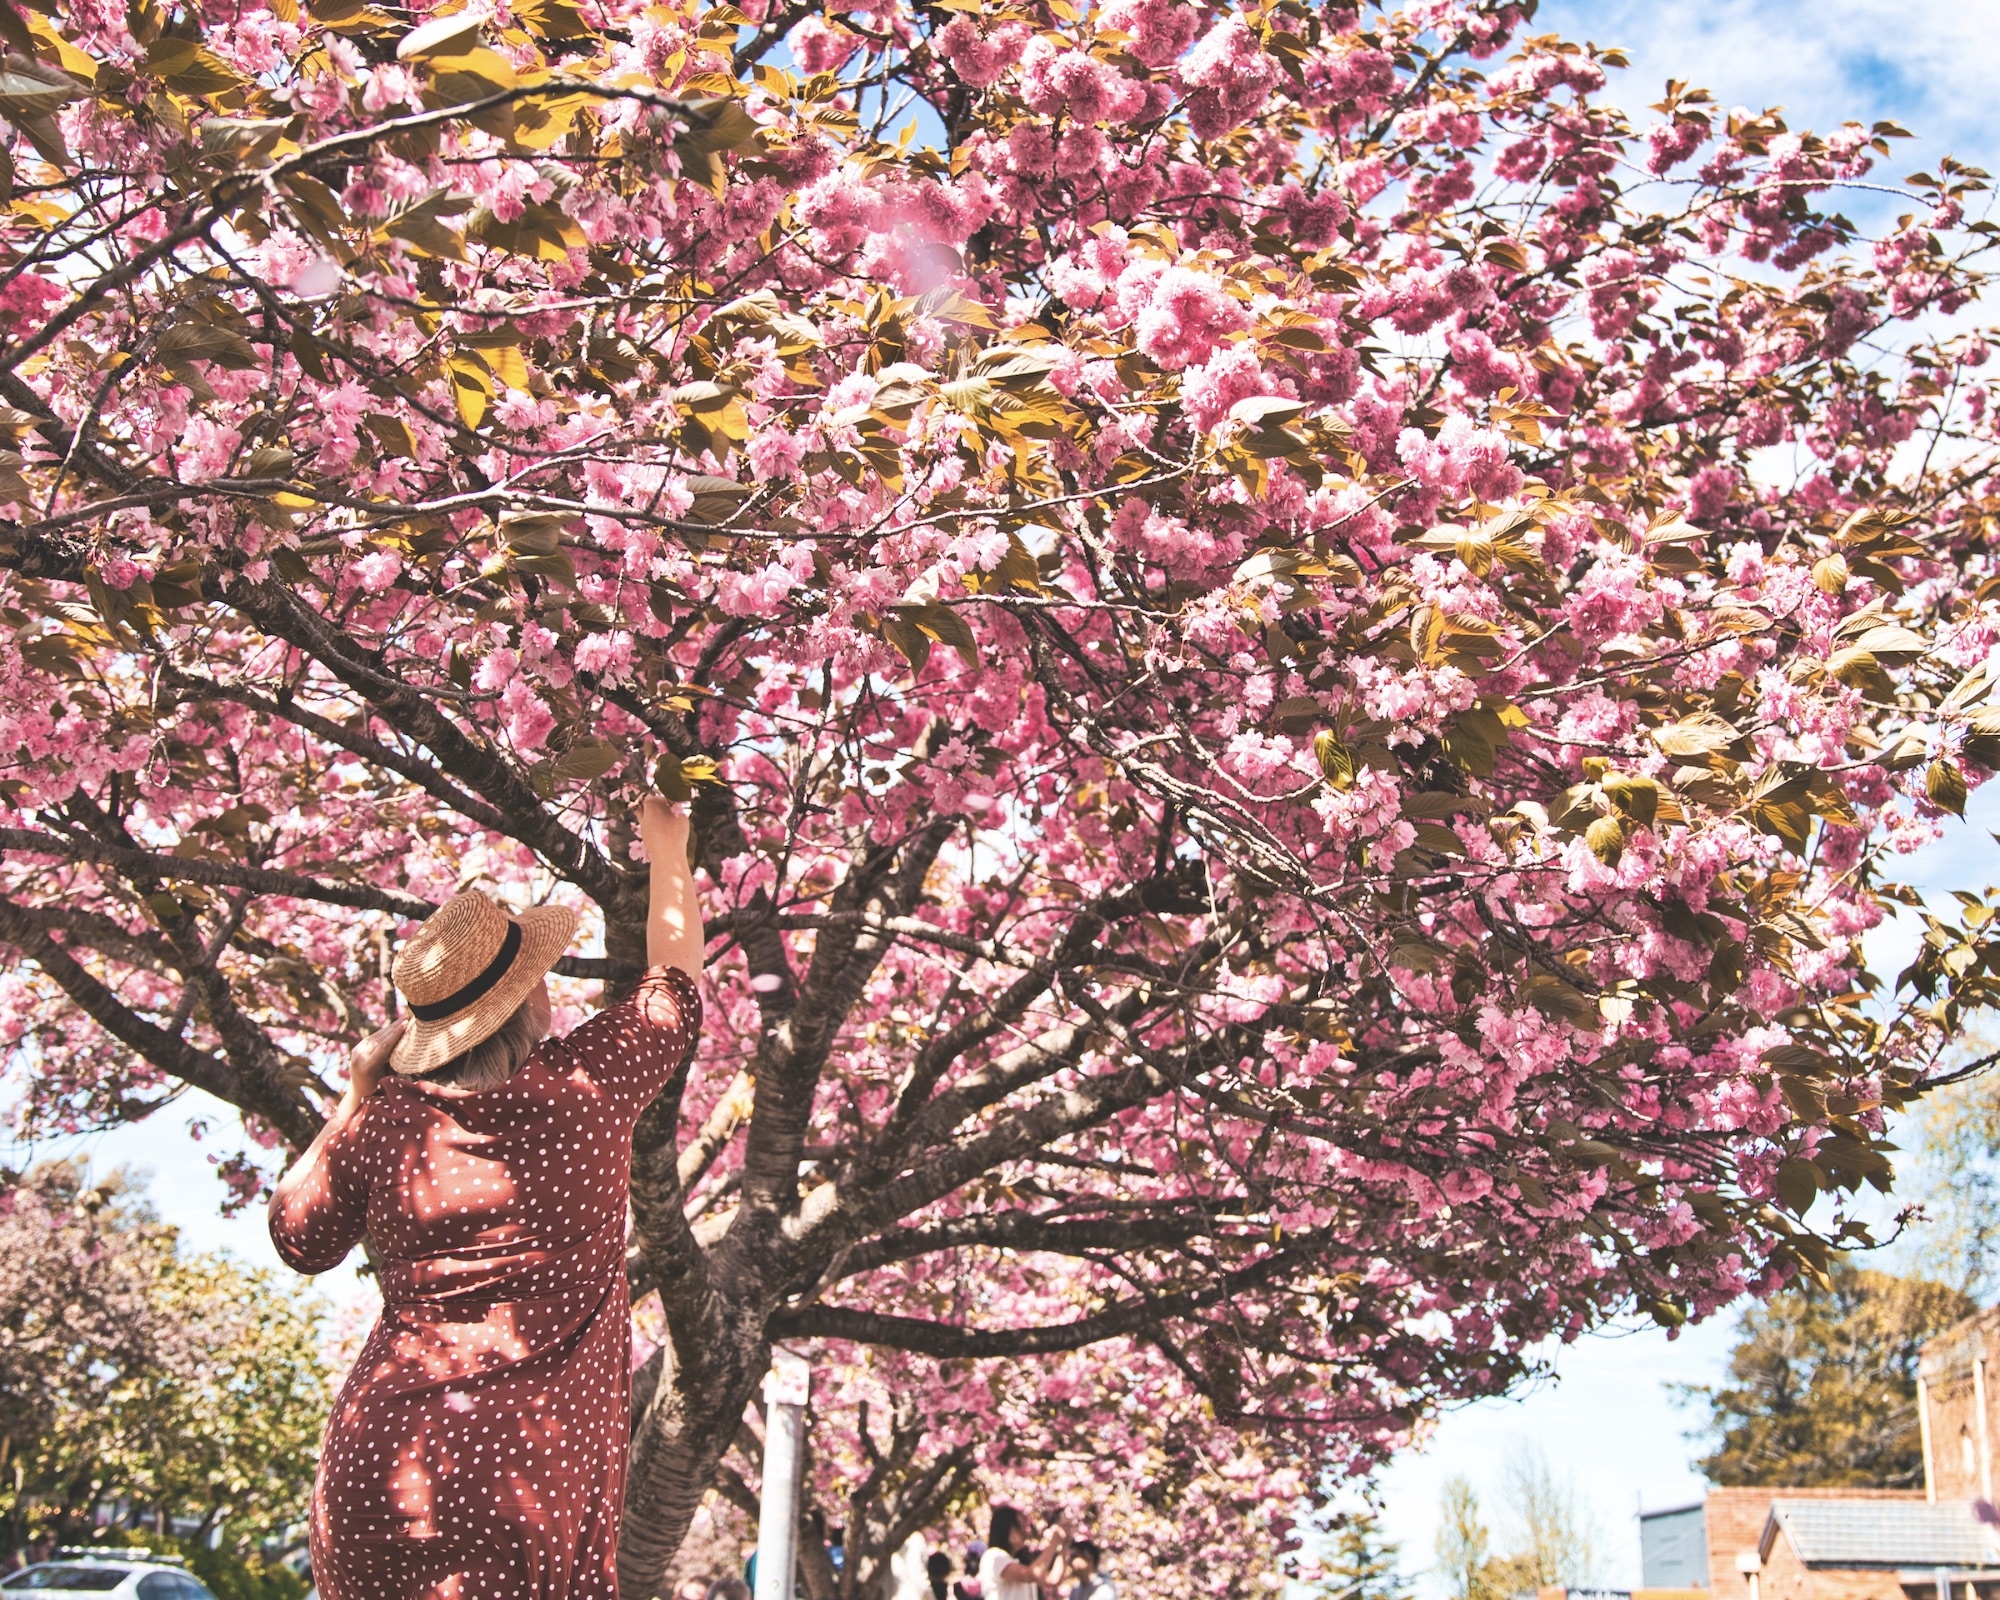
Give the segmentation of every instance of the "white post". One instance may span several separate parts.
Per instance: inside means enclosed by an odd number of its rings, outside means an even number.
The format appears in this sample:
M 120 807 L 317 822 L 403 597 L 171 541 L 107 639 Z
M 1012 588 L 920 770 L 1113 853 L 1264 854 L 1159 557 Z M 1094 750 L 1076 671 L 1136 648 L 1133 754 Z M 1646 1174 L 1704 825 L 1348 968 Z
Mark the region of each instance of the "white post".
M 1979 1460 L 1979 1497 L 1991 1502 L 1993 1496 L 1992 1455 L 1986 1381 L 1986 1363 L 1983 1348 L 1974 1363 L 1974 1392 Z
M 1933 1460 L 1929 1404 L 1929 1391 L 1927 1381 L 1920 1370 L 1916 1382 L 1920 1435 L 1920 1443 L 1927 1502 L 1935 1504 L 1937 1497 L 1936 1477 Z
M 765 1440 L 753 1600 L 794 1600 L 800 1494 L 804 1461 L 805 1413 L 809 1399 L 810 1366 L 806 1359 L 781 1347 L 773 1347 L 771 1368 L 764 1380 Z

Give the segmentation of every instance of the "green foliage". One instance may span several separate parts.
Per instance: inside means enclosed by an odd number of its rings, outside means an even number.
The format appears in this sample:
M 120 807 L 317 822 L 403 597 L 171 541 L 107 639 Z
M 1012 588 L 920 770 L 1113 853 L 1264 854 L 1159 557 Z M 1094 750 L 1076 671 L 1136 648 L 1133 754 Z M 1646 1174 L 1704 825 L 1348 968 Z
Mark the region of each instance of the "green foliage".
M 1512 1565 L 1510 1594 L 1525 1588 L 1583 1584 L 1593 1577 L 1598 1557 L 1596 1530 L 1587 1512 L 1580 1506 L 1572 1483 L 1557 1477 L 1539 1451 L 1526 1450 L 1509 1462 L 1503 1480 L 1503 1501 L 1514 1535 L 1508 1560 Z
M 9 1470 L 0 1482 L 0 1550 L 19 1547 L 41 1533 L 71 1542 L 89 1534 L 97 1507 L 116 1506 L 148 1529 L 136 1542 L 161 1544 L 172 1525 L 219 1528 L 233 1550 L 250 1551 L 289 1535 L 304 1518 L 330 1395 L 319 1347 L 319 1304 L 297 1288 L 224 1257 L 181 1252 L 176 1237 L 116 1178 L 92 1186 L 77 1168 L 58 1165 L 0 1181 L 0 1430 L 5 1435 Z M 239 1569 L 218 1567 L 212 1584 L 221 1600 L 298 1600 L 248 1559 Z M 189 1546 L 190 1561 L 223 1561 L 227 1556 Z
M 2000 1075 L 1987 1071 L 1925 1097 L 1918 1121 L 1921 1154 L 1916 1186 L 1929 1219 L 1910 1235 L 1914 1247 L 1905 1262 L 1913 1273 L 1948 1283 L 1983 1301 L 2000 1289 L 1993 1264 L 2000 1261 Z M 1967 1065 L 1990 1056 L 1994 1049 L 1994 1038 L 1972 1033 L 1961 1044 Z
M 1477 1493 L 1469 1479 L 1457 1474 L 1447 1480 L 1442 1491 L 1439 1528 L 1433 1544 L 1438 1570 L 1454 1600 L 1501 1600 L 1492 1587 L 1494 1562 L 1489 1553 L 1491 1537 L 1481 1515 Z
M 1688 1387 L 1685 1395 L 1709 1408 L 1706 1432 L 1716 1444 L 1698 1465 L 1711 1481 L 1723 1485 L 1912 1487 L 1923 1482 L 1915 1381 L 1920 1344 L 1974 1311 L 1977 1303 L 1958 1289 L 1923 1279 L 1904 1279 L 1837 1261 L 1826 1289 L 1799 1283 L 1745 1314 L 1725 1387 Z
M 1320 1564 L 1313 1590 L 1318 1600 L 1407 1600 L 1411 1587 L 1401 1570 L 1399 1545 L 1385 1538 L 1379 1508 L 1372 1504 L 1345 1516 L 1334 1530 L 1331 1554 Z

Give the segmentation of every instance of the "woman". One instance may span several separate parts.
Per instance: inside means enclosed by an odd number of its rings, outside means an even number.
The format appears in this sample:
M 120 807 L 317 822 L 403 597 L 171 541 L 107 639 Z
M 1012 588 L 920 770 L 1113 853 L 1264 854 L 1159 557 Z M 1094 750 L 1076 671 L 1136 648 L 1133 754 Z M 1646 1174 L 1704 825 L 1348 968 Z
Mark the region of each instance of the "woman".
M 991 1510 L 987 1548 L 979 1561 L 978 1576 L 982 1600 L 1039 1600 L 1042 1589 L 1057 1582 L 1067 1542 L 1060 1526 L 1052 1529 L 1048 1546 L 1037 1556 L 1031 1555 L 1035 1532 L 1027 1514 L 1014 1507 L 1000 1504 Z
M 365 1236 L 375 1248 L 385 1308 L 331 1412 L 315 1488 L 311 1525 L 312 1567 L 324 1600 L 616 1600 L 615 1554 L 629 1432 L 630 1322 L 624 1259 L 632 1128 L 643 1109 L 688 1063 L 699 1023 L 703 930 L 686 856 L 687 820 L 651 798 L 638 818 L 651 866 L 647 972 L 634 992 L 558 1041 L 544 1039 L 551 1015 L 545 976 L 575 932 L 574 913 L 547 906 L 513 917 L 472 891 L 442 906 L 398 953 L 393 976 L 414 1020 L 379 1030 L 352 1052 L 348 1092 L 318 1138 L 275 1189 L 269 1223 L 279 1254 L 302 1273 L 330 1270 Z

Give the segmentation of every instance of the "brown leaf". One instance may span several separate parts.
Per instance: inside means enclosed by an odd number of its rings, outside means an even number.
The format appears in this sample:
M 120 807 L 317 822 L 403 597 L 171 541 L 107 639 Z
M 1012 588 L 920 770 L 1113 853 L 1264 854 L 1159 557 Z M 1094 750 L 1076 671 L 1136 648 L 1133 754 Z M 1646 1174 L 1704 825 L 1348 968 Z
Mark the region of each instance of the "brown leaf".
M 1943 758 L 1932 762 L 1926 772 L 1925 781 L 1926 794 L 1930 801 L 1941 809 L 1962 817 L 1968 795 L 1968 787 L 1963 773 L 1955 763 Z
M 172 366 L 191 360 L 204 360 L 229 370 L 249 370 L 261 364 L 256 349 L 246 337 L 232 330 L 203 322 L 183 322 L 163 332 L 154 344 L 153 354 L 163 365 Z
M 1712 712 L 1703 711 L 1691 714 L 1670 727 L 1658 730 L 1654 737 L 1665 755 L 1683 760 L 1705 758 L 1732 752 L 1740 748 L 1747 754 L 1747 739 L 1733 724 Z

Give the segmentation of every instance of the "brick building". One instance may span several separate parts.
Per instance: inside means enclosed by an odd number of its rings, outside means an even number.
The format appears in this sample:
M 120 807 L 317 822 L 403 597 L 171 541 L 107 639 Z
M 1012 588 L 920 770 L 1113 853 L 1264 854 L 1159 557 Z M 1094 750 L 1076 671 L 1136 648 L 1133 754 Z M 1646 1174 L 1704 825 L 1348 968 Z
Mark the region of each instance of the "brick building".
M 1640 1520 L 1644 1583 L 1655 1587 L 1700 1587 L 1716 1600 L 2000 1600 L 2000 1511 L 1995 1510 L 1996 1446 L 2000 1446 L 2000 1306 L 1967 1319 L 1924 1345 L 1920 1358 L 1917 1401 L 1924 1469 L 1923 1490 L 1728 1488 L 1711 1490 L 1701 1503 L 1644 1514 Z
M 2000 1538 L 1969 1501 L 1934 1502 L 1921 1490 L 1758 1488 L 1715 1488 L 1700 1504 L 1641 1516 L 1643 1581 L 1649 1585 L 1696 1585 L 1718 1600 L 1940 1600 L 1940 1579 L 1950 1587 L 1949 1600 L 2000 1600 Z
M 1996 1432 L 1993 1385 L 2000 1372 L 1992 1363 L 2000 1357 L 2000 1306 L 1976 1314 L 1924 1345 L 1919 1366 L 1918 1390 L 1926 1484 L 1929 1497 L 1937 1502 L 1994 1500 L 1993 1444 Z
M 1759 1566 L 1750 1600 L 1958 1600 L 1979 1600 L 2000 1585 L 2000 1542 L 1967 1501 L 1800 1499 L 1780 1490 L 1756 1550 Z

